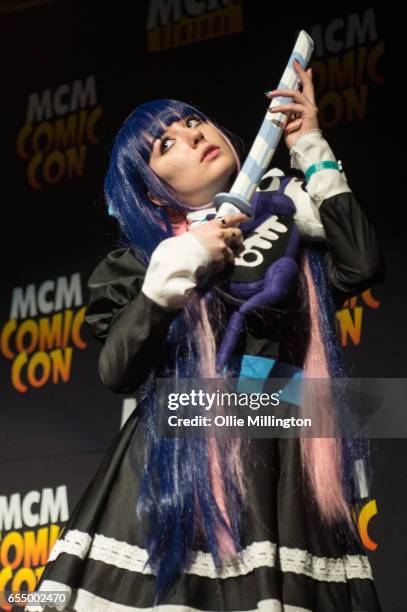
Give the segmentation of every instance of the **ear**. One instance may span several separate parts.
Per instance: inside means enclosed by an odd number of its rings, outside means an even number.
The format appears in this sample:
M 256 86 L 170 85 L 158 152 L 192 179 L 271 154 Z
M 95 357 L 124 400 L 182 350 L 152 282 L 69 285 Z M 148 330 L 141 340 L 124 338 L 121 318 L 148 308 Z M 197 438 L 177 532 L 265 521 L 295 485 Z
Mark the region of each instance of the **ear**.
M 147 194 L 147 196 L 152 203 L 158 206 L 160 206 L 162 207 L 166 205 L 164 204 L 153 195 L 152 195 L 150 191 L 148 191 Z

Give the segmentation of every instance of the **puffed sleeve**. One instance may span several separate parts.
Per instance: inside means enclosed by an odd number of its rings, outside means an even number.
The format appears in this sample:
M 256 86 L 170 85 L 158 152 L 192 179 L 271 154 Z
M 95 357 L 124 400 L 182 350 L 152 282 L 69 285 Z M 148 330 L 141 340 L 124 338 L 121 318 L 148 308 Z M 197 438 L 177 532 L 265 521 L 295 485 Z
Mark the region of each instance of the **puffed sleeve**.
M 385 262 L 379 246 L 374 228 L 352 193 L 345 193 L 333 196 L 323 202 L 320 208 L 321 221 L 324 225 L 328 250 L 325 256 L 326 272 L 329 282 L 341 293 L 354 295 L 362 292 L 377 283 L 382 282 L 385 276 Z
M 312 206 L 317 212 L 324 229 L 327 252 L 325 256 L 326 271 L 328 280 L 333 287 L 340 294 L 354 295 L 363 291 L 384 279 L 385 273 L 385 264 L 377 239 L 374 227 L 352 193 L 344 173 L 328 168 L 313 174 L 303 186 L 308 194 Z M 292 167 L 300 170 L 304 173 L 309 166 L 321 160 L 336 161 L 335 156 L 320 130 L 311 130 L 298 138 L 290 152 Z
M 85 319 L 93 335 L 103 343 L 99 359 L 99 373 L 103 384 L 113 391 L 119 393 L 132 393 L 144 382 L 160 353 L 163 339 L 167 335 L 170 324 L 181 310 L 165 307 L 156 303 L 141 291 L 147 268 L 139 261 L 131 247 L 110 252 L 97 266 L 88 281 L 89 299 Z

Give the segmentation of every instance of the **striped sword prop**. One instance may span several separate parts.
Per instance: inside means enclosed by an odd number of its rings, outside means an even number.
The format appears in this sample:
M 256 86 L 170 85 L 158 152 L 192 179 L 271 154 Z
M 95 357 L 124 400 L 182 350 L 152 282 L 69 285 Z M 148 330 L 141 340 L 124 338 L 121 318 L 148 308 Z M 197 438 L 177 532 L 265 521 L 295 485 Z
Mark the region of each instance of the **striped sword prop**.
M 271 113 L 271 109 L 281 104 L 292 102 L 292 98 L 279 97 L 272 100 L 267 111 L 259 132 L 253 144 L 249 154 L 229 193 L 220 193 L 215 196 L 214 203 L 217 209 L 217 217 L 240 212 L 250 215 L 250 201 L 262 177 L 269 165 L 277 147 L 287 122 L 287 116 L 283 113 Z M 301 29 L 284 73 L 278 85 L 278 89 L 294 89 L 298 86 L 299 78 L 293 66 L 295 58 L 305 70 L 311 56 L 314 46 L 312 39 L 305 31 Z

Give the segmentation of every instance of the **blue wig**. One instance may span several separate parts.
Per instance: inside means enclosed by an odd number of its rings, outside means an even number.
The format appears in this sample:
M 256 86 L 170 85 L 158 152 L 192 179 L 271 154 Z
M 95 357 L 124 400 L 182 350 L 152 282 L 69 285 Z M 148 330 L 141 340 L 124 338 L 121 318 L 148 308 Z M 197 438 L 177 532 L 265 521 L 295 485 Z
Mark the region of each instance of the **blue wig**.
M 331 291 L 328 285 L 324 261 L 324 255 L 327 251 L 326 245 L 315 243 L 305 251 L 313 278 L 319 304 L 319 323 L 323 338 L 328 362 L 330 377 L 334 379 L 346 379 L 348 375 L 343 360 L 343 352 L 340 345 L 337 331 L 335 327 L 336 310 Z M 334 403 L 342 440 L 343 480 L 343 490 L 350 507 L 357 497 L 355 466 L 356 462 L 362 460 L 366 471 L 366 477 L 369 488 L 372 483 L 372 475 L 370 457 L 370 448 L 369 439 L 357 438 L 357 425 L 351 410 L 350 390 L 344 385 L 335 385 Z
M 147 195 L 147 191 L 164 204 L 180 210 L 190 210 L 171 187 L 159 178 L 148 165 L 152 150 L 151 140 L 159 138 L 170 124 L 190 116 L 196 117 L 205 122 L 209 122 L 222 132 L 227 138 L 231 139 L 234 147 L 239 150 L 240 140 L 210 119 L 193 106 L 176 100 L 161 99 L 142 104 L 135 109 L 124 122 L 115 139 L 105 183 L 105 193 L 109 214 L 117 218 L 122 234 L 126 238 L 120 243 L 135 246 L 145 262 L 149 261 L 152 253 L 161 241 L 173 234 L 171 226 L 165 206 L 152 205 Z
M 221 563 L 217 534 L 220 527 L 228 533 L 236 549 L 240 551 L 239 524 L 244 492 L 235 483 L 239 481 L 231 456 L 236 457 L 236 440 L 223 440 L 218 446 L 218 458 L 222 471 L 228 524 L 218 504 L 211 485 L 209 444 L 207 439 L 191 438 L 164 438 L 157 435 L 158 414 L 155 399 L 155 378 L 197 378 L 202 375 L 201 367 L 203 327 L 200 301 L 197 294 L 176 317 L 163 344 L 162 358 L 151 372 L 144 386 L 144 398 L 138 407 L 145 434 L 145 470 L 141 480 L 136 507 L 136 511 L 144 530 L 145 546 L 148 552 L 148 562 L 156 573 L 155 605 L 186 569 L 198 538 L 203 535 L 216 565 Z M 193 106 L 174 100 L 157 100 L 138 106 L 125 121 L 115 140 L 105 184 L 105 193 L 110 215 L 116 216 L 122 234 L 120 245 L 134 248 L 141 260 L 147 265 L 152 253 L 162 240 L 172 236 L 173 232 L 165 207 L 153 205 L 147 196 L 148 192 L 171 207 L 185 210 L 185 206 L 169 186 L 159 179 L 148 165 L 152 149 L 151 138 L 158 139 L 170 124 L 192 115 L 207 123 L 209 119 Z M 234 137 L 211 121 L 228 139 Z M 219 311 L 214 319 L 220 325 Z M 211 308 L 216 300 L 211 299 Z

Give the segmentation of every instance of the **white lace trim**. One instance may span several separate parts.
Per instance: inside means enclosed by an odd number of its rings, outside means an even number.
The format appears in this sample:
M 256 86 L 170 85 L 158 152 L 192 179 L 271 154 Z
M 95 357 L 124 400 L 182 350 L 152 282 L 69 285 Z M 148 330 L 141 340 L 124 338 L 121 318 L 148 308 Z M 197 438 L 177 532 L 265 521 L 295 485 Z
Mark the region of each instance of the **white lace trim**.
M 72 602 L 67 602 L 68 605 L 74 605 L 74 608 L 69 607 L 68 610 L 74 610 L 78 612 L 181 612 L 208 612 L 201 609 L 194 608 L 187 605 L 173 604 L 166 604 L 158 605 L 153 608 L 142 608 L 120 604 L 98 596 L 84 589 L 78 589 Z M 286 604 L 282 604 L 279 600 L 275 599 L 259 600 L 255 609 L 243 611 L 244 612 L 313 612 L 310 609 Z M 51 608 L 50 606 L 27 606 L 24 612 L 42 612 Z M 42 590 L 53 590 L 53 588 L 47 588 L 47 581 L 43 582 Z M 62 588 L 68 586 L 58 583 Z
M 224 579 L 245 575 L 260 567 L 277 567 L 284 572 L 291 572 L 308 576 L 318 581 L 337 582 L 345 582 L 351 578 L 372 579 L 372 574 L 369 558 L 365 555 L 346 555 L 340 558 L 320 557 L 312 554 L 306 550 L 296 548 L 280 547 L 269 541 L 253 542 L 243 550 L 234 562 L 225 563 L 222 568 L 217 569 L 210 553 L 197 551 L 193 561 L 186 573 L 208 578 L 219 578 Z M 78 556 L 83 560 L 88 553 L 90 558 L 124 569 L 140 573 L 149 574 L 153 573 L 151 568 L 147 563 L 147 550 L 100 534 L 95 534 L 92 542 L 91 535 L 75 530 L 66 532 L 63 540 L 58 540 L 51 553 L 50 560 L 54 560 L 62 552 Z
M 55 560 L 61 553 L 66 553 L 77 556 L 84 559 L 92 543 L 92 537 L 87 533 L 76 530 L 71 530 L 64 534 L 63 538 L 56 541 L 48 560 L 51 561 Z
M 370 563 L 367 556 L 359 555 L 349 555 L 339 558 L 320 557 L 313 555 L 305 550 L 295 548 L 281 547 L 279 553 L 281 568 L 283 572 L 291 572 L 306 575 L 320 581 L 337 582 L 345 582 L 350 578 L 372 579 L 372 575 Z
M 221 568 L 217 570 L 211 554 L 198 551 L 193 562 L 188 569 L 188 573 L 210 578 L 219 578 L 223 579 L 235 577 L 248 574 L 258 567 L 266 566 L 271 567 L 275 566 L 276 553 L 277 545 L 269 541 L 262 542 L 255 542 L 245 548 L 234 562 L 225 563 Z
M 89 557 L 120 568 L 135 572 L 147 574 L 153 574 L 152 569 L 147 563 L 148 555 L 146 550 L 140 547 L 133 545 L 104 536 L 101 534 L 95 534 Z

